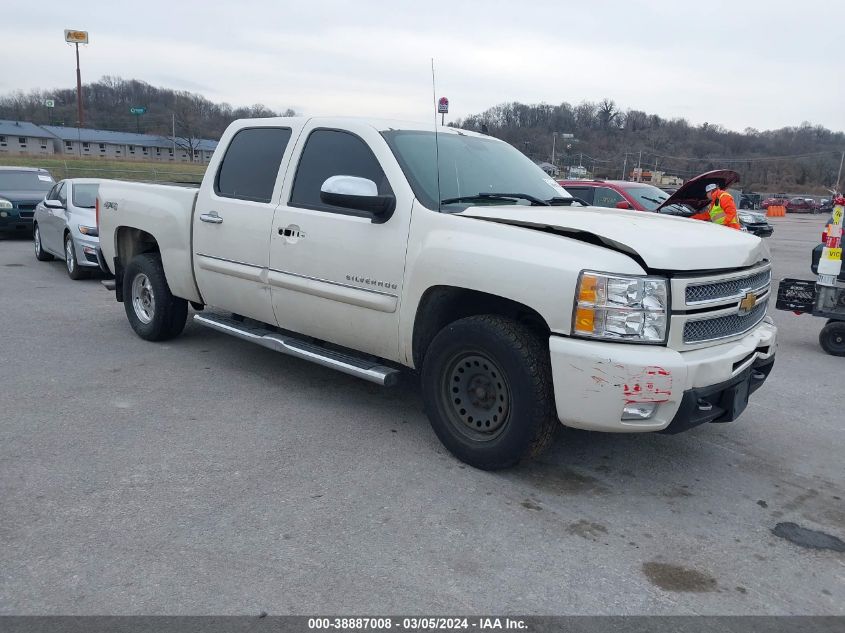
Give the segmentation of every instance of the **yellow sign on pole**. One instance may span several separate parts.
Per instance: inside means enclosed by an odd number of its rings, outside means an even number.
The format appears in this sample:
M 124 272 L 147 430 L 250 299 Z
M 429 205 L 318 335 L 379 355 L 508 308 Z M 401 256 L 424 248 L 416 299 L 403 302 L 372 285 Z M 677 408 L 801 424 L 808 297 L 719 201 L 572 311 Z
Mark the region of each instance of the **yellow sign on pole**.
M 842 247 L 836 248 L 827 248 L 827 259 L 834 260 L 841 260 L 842 256 Z
M 66 42 L 70 43 L 81 44 L 89 44 L 88 31 L 70 30 L 64 30 L 65 38 Z
M 835 206 L 833 213 L 833 224 L 839 224 L 842 218 L 843 212 L 843 206 Z

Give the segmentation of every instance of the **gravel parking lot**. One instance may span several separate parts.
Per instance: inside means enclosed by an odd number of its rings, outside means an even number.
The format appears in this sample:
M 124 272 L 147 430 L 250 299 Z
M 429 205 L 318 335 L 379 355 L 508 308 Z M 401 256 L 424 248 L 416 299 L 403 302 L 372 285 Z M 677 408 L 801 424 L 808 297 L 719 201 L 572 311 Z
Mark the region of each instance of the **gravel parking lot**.
M 0 614 L 286 614 L 290 613 L 737 614 L 845 614 L 845 552 L 811 548 L 772 533 L 779 523 L 791 523 L 845 540 L 844 359 L 826 355 L 816 341 L 823 320 L 772 311 L 780 330 L 778 358 L 772 375 L 737 423 L 704 426 L 680 435 L 609 435 L 564 430 L 542 460 L 506 472 L 490 473 L 467 468 L 442 449 L 424 417 L 414 376 L 387 390 L 190 324 L 182 337 L 163 345 L 144 342 L 131 332 L 122 307 L 97 280 L 70 282 L 61 262 L 37 263 L 29 239 L 0 240 Z M 818 242 L 824 217 L 773 218 L 774 276 L 809 278 L 810 249 Z

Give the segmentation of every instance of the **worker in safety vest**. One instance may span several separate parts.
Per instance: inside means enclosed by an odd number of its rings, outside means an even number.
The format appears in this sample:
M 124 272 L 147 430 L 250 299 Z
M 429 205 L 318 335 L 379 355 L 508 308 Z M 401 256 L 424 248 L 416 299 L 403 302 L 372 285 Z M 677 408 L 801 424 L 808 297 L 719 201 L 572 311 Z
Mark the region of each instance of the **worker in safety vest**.
M 708 197 L 711 201 L 709 209 L 701 213 L 691 216 L 692 219 L 710 221 L 716 224 L 726 226 L 734 229 L 741 230 L 741 226 L 737 216 L 737 212 L 734 200 L 728 192 L 721 190 L 715 183 L 710 183 L 705 188 Z

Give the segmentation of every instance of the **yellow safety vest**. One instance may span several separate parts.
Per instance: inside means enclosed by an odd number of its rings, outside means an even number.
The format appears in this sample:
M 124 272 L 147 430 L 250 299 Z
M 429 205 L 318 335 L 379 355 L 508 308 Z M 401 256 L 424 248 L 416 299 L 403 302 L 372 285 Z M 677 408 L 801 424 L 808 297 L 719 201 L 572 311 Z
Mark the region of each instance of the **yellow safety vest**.
M 727 216 L 720 204 L 722 195 L 730 195 L 725 192 L 718 197 L 717 200 L 712 202 L 709 211 L 710 221 L 719 225 L 725 225 L 727 222 Z M 729 223 L 729 226 L 738 225 L 738 221 L 734 219 L 734 221 Z

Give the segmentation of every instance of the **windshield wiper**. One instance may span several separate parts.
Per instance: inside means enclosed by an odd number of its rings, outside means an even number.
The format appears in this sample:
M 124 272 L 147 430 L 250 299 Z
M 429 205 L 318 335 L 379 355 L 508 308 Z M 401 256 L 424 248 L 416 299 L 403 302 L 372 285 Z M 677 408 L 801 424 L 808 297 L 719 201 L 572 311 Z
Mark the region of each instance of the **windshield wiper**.
M 448 204 L 481 200 L 514 200 L 523 199 L 528 201 L 534 206 L 550 206 L 550 202 L 545 201 L 529 194 L 517 193 L 489 193 L 483 192 L 478 194 L 449 198 L 441 200 L 441 204 Z
M 640 196 L 642 199 L 647 200 L 653 202 L 657 204 L 661 204 L 667 200 L 668 200 L 668 198 L 663 200 L 661 200 L 646 196 Z
M 553 197 L 547 201 L 550 205 L 555 206 L 570 206 L 574 203 L 577 203 L 583 206 L 589 206 L 588 203 L 581 199 L 576 197 L 571 197 L 567 198 L 563 197 Z

